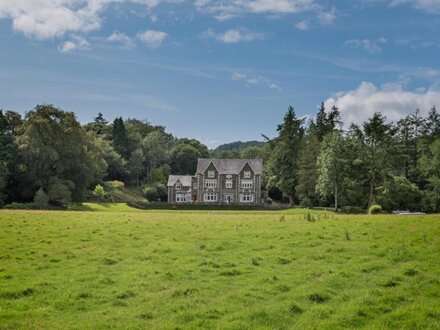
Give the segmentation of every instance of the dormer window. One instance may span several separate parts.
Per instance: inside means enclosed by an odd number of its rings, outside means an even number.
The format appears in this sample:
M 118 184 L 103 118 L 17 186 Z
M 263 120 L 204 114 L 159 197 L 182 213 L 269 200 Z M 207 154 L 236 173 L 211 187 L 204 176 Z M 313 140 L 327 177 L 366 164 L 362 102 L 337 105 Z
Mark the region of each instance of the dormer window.
M 244 171 L 244 178 L 251 178 L 251 172 L 249 171 Z
M 182 188 L 182 186 L 180 182 L 177 182 L 175 187 L 177 191 L 178 190 L 181 190 Z
M 211 170 L 209 170 L 208 173 L 208 178 L 214 178 L 215 176 L 215 171 Z

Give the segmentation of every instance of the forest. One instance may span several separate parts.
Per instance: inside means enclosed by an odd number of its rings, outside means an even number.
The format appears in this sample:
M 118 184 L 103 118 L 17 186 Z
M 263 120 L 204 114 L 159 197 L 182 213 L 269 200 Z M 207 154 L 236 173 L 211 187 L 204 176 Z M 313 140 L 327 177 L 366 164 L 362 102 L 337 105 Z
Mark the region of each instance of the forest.
M 390 122 L 379 111 L 362 124 L 343 123 L 338 108 L 325 109 L 323 103 L 312 119 L 299 118 L 291 105 L 277 127 L 277 136 L 272 138 L 262 134 L 263 141 L 235 142 L 210 150 L 197 139 L 179 138 L 166 131 L 165 127 L 152 124 L 145 120 L 118 117 L 109 123 L 101 112 L 89 123 L 81 125 L 73 112 L 64 111 L 52 105 L 38 105 L 23 116 L 18 112 L 0 110 L 0 206 L 16 203 L 30 203 L 43 200 L 51 205 L 60 206 L 83 201 L 105 181 L 116 181 L 140 191 L 149 199 L 166 201 L 166 181 L 169 174 L 195 174 L 197 158 L 262 158 L 264 163 L 263 189 L 267 196 L 267 203 L 288 203 L 292 207 L 296 205 L 309 208 L 317 206 L 331 207 L 349 213 L 361 212 L 374 205 L 379 204 L 384 211 L 404 210 L 440 212 L 440 115 L 433 106 L 425 117 L 419 109 L 395 122 Z

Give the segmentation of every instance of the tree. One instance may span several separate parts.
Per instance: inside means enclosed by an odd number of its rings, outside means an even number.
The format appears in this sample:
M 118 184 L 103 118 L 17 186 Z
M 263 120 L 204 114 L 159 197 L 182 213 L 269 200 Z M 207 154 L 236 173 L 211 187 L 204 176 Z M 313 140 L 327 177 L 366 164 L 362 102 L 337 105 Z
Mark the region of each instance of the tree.
M 395 134 L 395 130 L 391 124 L 386 123 L 386 117 L 377 111 L 369 120 L 363 123 L 362 130 L 358 129 L 358 135 L 362 148 L 359 148 L 361 160 L 364 164 L 367 172 L 367 178 L 369 187 L 368 208 L 373 204 L 376 194 L 377 187 L 381 185 L 385 177 L 392 170 L 392 160 L 390 157 L 395 151 L 395 142 L 393 138 Z
M 438 138 L 429 146 L 428 150 L 424 152 L 420 158 L 419 163 L 419 168 L 427 183 L 425 195 L 425 201 L 426 209 L 433 212 L 440 212 L 440 138 Z
M 36 193 L 33 200 L 33 204 L 39 209 L 44 209 L 48 208 L 49 204 L 49 199 L 48 197 L 42 188 L 40 188 Z
M 289 197 L 289 203 L 290 207 L 294 206 L 296 194 L 296 187 L 298 184 L 298 157 L 300 149 L 300 143 L 304 134 L 304 129 L 302 126 L 304 122 L 304 119 L 298 119 L 293 108 L 290 105 L 283 121 L 284 122 L 277 127 L 278 135 L 275 148 L 269 161 L 270 173 L 271 177 L 269 180 L 269 184 L 279 188 L 285 195 Z
M 299 165 L 298 174 L 298 184 L 296 188 L 299 197 L 302 199 L 316 200 L 316 185 L 318 176 L 317 165 L 317 161 L 320 149 L 320 145 L 315 124 L 311 122 L 301 143 L 301 149 L 299 154 L 298 167 Z
M 317 170 L 318 176 L 316 188 L 316 192 L 322 197 L 327 197 L 334 196 L 334 205 L 336 211 L 338 208 L 338 198 L 341 192 L 344 178 L 344 172 L 345 164 L 343 159 L 341 156 L 343 153 L 343 138 L 340 132 L 334 131 L 326 135 L 322 143 L 319 155 L 317 159 Z
M 122 118 L 123 117 L 119 117 L 114 119 L 113 126 L 112 141 L 113 147 L 117 153 L 118 152 L 126 161 L 130 157 L 128 149 L 128 140 L 127 133 L 124 122 Z
M 63 111 L 51 105 L 41 105 L 26 114 L 21 133 L 17 138 L 20 155 L 20 191 L 24 199 L 31 199 L 40 187 L 48 192 L 49 200 L 62 203 L 71 198 L 75 201 L 81 201 L 88 186 L 98 179 L 103 177 L 107 167 L 102 153 L 93 134 L 89 134 L 81 127 L 73 113 Z M 60 191 L 63 195 L 61 199 L 56 196 L 55 191 Z
M 142 147 L 145 159 L 146 167 L 147 179 L 150 183 L 150 178 L 151 170 L 165 164 L 169 163 L 170 153 L 170 147 L 172 142 L 172 138 L 168 135 L 160 131 L 153 131 L 144 138 L 142 142 Z
M 145 197 L 148 201 L 156 201 L 158 198 L 158 194 L 157 189 L 155 185 L 149 185 L 145 187 L 144 186 L 143 193 Z
M 16 160 L 17 154 L 17 149 L 14 140 L 13 131 L 13 127 L 7 117 L 4 115 L 2 110 L 0 110 L 0 206 L 4 204 L 7 199 L 8 194 L 6 190 L 8 185 L 9 180 L 13 170 L 13 166 Z
M 377 198 L 377 203 L 381 205 L 383 209 L 389 212 L 396 210 L 409 210 L 413 211 L 420 210 L 421 204 L 422 194 L 416 185 L 411 183 L 404 176 L 390 176 L 385 179 L 384 185 L 380 189 Z
M 198 158 L 202 158 L 201 154 L 196 148 L 189 144 L 179 143 L 172 148 L 170 152 L 170 159 L 171 173 L 173 174 L 190 175 L 196 173 Z
M 137 148 L 131 155 L 131 157 L 128 162 L 128 169 L 132 178 L 134 178 L 135 183 L 136 181 L 136 186 L 139 187 L 140 185 L 140 180 L 144 167 L 144 156 L 142 148 Z

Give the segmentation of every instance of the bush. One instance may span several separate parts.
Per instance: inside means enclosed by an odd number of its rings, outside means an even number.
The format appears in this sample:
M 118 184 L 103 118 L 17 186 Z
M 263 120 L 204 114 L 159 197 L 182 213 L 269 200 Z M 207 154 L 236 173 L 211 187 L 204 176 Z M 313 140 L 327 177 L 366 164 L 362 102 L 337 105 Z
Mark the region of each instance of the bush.
M 125 187 L 125 183 L 117 180 L 112 180 L 114 181 L 106 181 L 104 184 L 109 187 L 118 189 L 123 188 Z
M 54 182 L 56 183 L 51 184 L 48 193 L 48 197 L 50 201 L 51 202 L 56 205 L 65 205 L 71 202 L 71 191 L 67 185 L 63 183 L 59 182 Z
M 375 204 L 371 206 L 368 211 L 368 214 L 378 214 L 382 213 L 382 207 L 379 205 Z
M 385 181 L 383 186 L 379 189 L 379 193 L 376 200 L 378 204 L 380 204 L 384 210 L 390 212 L 396 210 L 409 210 L 414 211 L 422 209 L 422 193 L 416 185 L 409 182 L 405 177 L 397 176 L 390 176 Z
M 142 191 L 145 197 L 148 201 L 156 201 L 158 198 L 158 192 L 156 186 L 152 185 L 147 185 L 149 186 L 144 187 Z
M 34 203 L 35 208 L 40 209 L 44 209 L 48 208 L 49 204 L 49 199 L 48 197 L 42 188 L 40 188 L 36 193 L 33 200 L 33 205 Z
M 19 203 L 13 202 L 13 203 L 5 205 L 4 206 L 3 208 L 5 209 L 20 210 L 31 210 L 35 209 L 35 207 L 34 203 Z
M 340 213 L 347 214 L 365 214 L 366 212 L 366 210 L 360 207 L 354 206 L 344 206 L 340 208 Z
M 99 200 L 103 200 L 104 199 L 106 194 L 104 188 L 99 183 L 95 188 L 93 192 L 93 195 L 99 199 Z
M 314 205 L 313 201 L 309 198 L 306 197 L 302 199 L 300 203 L 300 207 L 303 208 L 313 208 L 314 206 Z
M 160 183 L 156 183 L 155 185 L 157 193 L 158 199 L 159 197 L 161 201 L 167 201 L 168 194 L 168 190 L 166 186 L 164 184 Z

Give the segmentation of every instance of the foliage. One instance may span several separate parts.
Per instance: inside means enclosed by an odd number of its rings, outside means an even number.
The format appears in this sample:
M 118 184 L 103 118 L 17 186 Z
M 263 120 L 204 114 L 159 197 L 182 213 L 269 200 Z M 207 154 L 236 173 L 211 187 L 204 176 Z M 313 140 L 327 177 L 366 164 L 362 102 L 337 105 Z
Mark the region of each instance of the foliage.
M 301 149 L 300 149 L 298 165 L 299 166 L 298 173 L 298 184 L 296 188 L 298 195 L 300 199 L 306 199 L 311 201 L 311 199 L 317 200 L 316 191 L 316 186 L 318 178 L 317 162 L 320 150 L 320 144 L 316 130 L 316 126 L 312 123 L 310 123 L 306 133 L 301 143 Z
M 382 213 L 382 207 L 380 205 L 374 204 L 370 206 L 368 210 L 368 214 L 372 215 L 374 214 L 378 214 Z
M 334 131 L 326 135 L 321 145 L 321 150 L 317 159 L 317 169 L 318 177 L 316 187 L 316 192 L 322 197 L 334 196 L 334 204 L 336 211 L 338 208 L 338 198 L 342 187 L 343 181 L 345 178 L 344 173 L 345 163 L 343 157 L 344 140 L 340 132 Z
M 289 107 L 287 112 L 283 119 L 283 123 L 279 125 L 277 130 L 279 135 L 276 140 L 276 144 L 270 159 L 269 162 L 269 170 L 270 174 L 269 185 L 272 185 L 280 189 L 285 195 L 289 197 L 289 205 L 293 207 L 296 194 L 296 187 L 298 183 L 298 157 L 300 149 L 300 143 L 304 134 L 304 129 L 302 126 L 304 122 L 304 119 L 298 119 L 293 108 L 294 107 Z
M 37 209 L 44 209 L 48 208 L 49 204 L 49 199 L 47 195 L 41 187 L 36 193 L 33 200 L 33 203 Z
M 93 192 L 93 195 L 99 199 L 99 200 L 103 200 L 104 199 L 106 194 L 103 186 L 99 184 L 97 184 Z
M 302 199 L 299 205 L 302 208 L 308 208 L 306 209 L 314 207 L 315 205 L 311 199 L 307 197 L 306 197 Z
M 228 144 L 223 144 L 219 146 L 213 150 L 214 152 L 229 151 L 241 153 L 240 152 L 249 147 L 256 147 L 260 148 L 260 147 L 264 146 L 265 142 L 255 141 L 248 141 L 244 142 L 240 141 L 235 141 L 237 142 L 226 143 Z
M 384 184 L 381 188 L 376 200 L 382 207 L 386 211 L 390 212 L 394 210 L 408 210 L 413 211 L 421 209 L 422 194 L 417 186 L 411 183 L 404 176 L 391 176 L 385 180 Z
M 345 214 L 365 214 L 366 212 L 366 210 L 362 208 L 355 206 L 344 206 L 340 208 L 340 213 Z
M 95 137 L 85 132 L 76 119 L 73 113 L 63 111 L 50 105 L 41 105 L 26 114 L 25 120 L 21 129 L 22 133 L 17 138 L 21 163 L 20 182 L 19 186 L 21 195 L 25 198 L 31 198 L 40 187 L 47 191 L 50 200 L 56 203 L 68 201 L 72 198 L 76 201 L 82 200 L 86 189 L 92 182 L 104 175 L 107 167 L 101 151 L 97 146 Z M 63 196 L 55 196 L 60 192 Z
M 201 154 L 196 148 L 189 144 L 179 143 L 174 146 L 170 151 L 171 163 L 171 172 L 174 174 L 189 175 L 193 175 L 196 171 L 198 158 L 202 158 Z
M 159 195 L 157 189 L 155 185 L 147 185 L 149 186 L 145 186 L 142 191 L 143 193 L 143 194 L 148 201 L 155 201 L 158 199 Z

